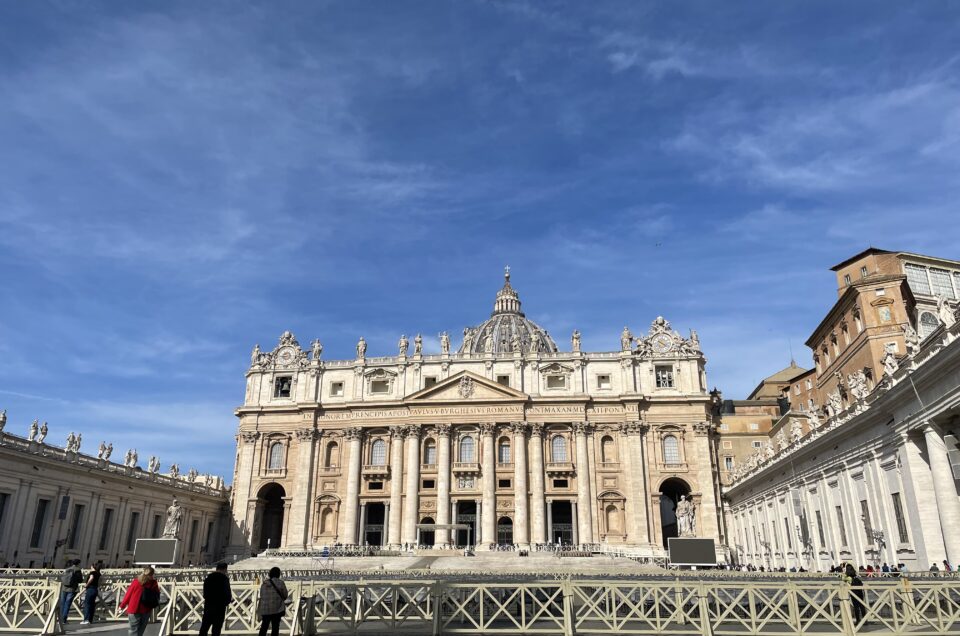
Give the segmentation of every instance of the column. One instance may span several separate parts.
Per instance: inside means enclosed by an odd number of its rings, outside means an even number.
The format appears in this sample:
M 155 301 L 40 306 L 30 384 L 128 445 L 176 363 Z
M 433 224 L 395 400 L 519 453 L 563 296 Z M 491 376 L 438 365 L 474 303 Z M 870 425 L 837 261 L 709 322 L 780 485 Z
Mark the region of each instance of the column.
M 581 541 L 580 527 L 578 513 L 578 506 L 577 502 L 573 501 L 571 503 L 572 521 L 573 519 L 572 528 L 572 544 L 577 547 Z
M 287 543 L 291 548 L 306 548 L 310 541 L 309 526 L 314 473 L 315 441 L 319 436 L 319 432 L 311 427 L 296 430 L 296 435 L 298 450 L 298 459 L 295 467 L 296 477 L 292 502 Z M 291 471 L 289 464 L 286 470 Z
M 415 544 L 417 535 L 416 529 L 418 523 L 419 503 L 420 433 L 420 425 L 411 425 L 405 428 L 406 460 L 407 467 L 406 478 L 406 495 L 401 539 L 403 543 Z
M 512 428 L 514 435 L 513 440 L 514 456 L 514 491 L 515 495 L 514 508 L 514 542 L 522 549 L 529 549 L 528 516 L 528 494 L 527 479 L 528 473 L 526 451 L 526 432 L 527 426 L 525 422 L 512 422 Z
M 650 542 L 649 529 L 647 521 L 647 497 L 645 485 L 646 481 L 642 448 L 645 425 L 638 421 L 633 421 L 621 424 L 620 430 L 625 442 L 624 452 L 628 460 L 626 473 L 629 491 L 628 495 L 630 499 L 628 503 L 631 510 L 631 533 L 633 542 L 639 545 Z
M 399 549 L 401 542 L 402 496 L 403 446 L 402 442 L 403 436 L 403 427 L 395 426 L 390 428 L 391 438 L 390 479 L 390 500 L 389 505 L 392 512 L 389 519 L 388 533 L 388 543 L 391 549 Z
M 359 507 L 360 509 L 359 514 L 358 545 L 366 545 L 366 526 L 367 502 L 361 500 Z
M 385 505 L 384 522 L 383 528 L 381 532 L 381 547 L 385 548 L 389 546 L 388 535 L 388 529 L 391 515 L 390 511 L 391 509 L 391 505 L 388 501 Z
M 531 537 L 532 544 L 547 543 L 547 530 L 545 524 L 545 496 L 543 442 L 543 424 L 534 422 L 530 427 L 531 434 L 528 449 L 530 453 L 531 485 L 530 501 Z
M 553 543 L 553 531 L 552 506 L 547 502 L 546 510 L 547 522 L 547 536 L 550 542 Z
M 590 471 L 590 465 L 587 444 L 587 430 L 588 424 L 584 422 L 575 422 L 574 427 L 576 442 L 577 463 L 576 467 L 578 514 L 574 517 L 579 528 L 579 540 L 574 543 L 593 543 L 592 522 L 592 501 L 589 477 Z
M 482 504 L 484 512 L 482 526 L 482 537 L 483 545 L 488 548 L 496 542 L 496 505 L 495 490 L 496 486 L 495 463 L 495 424 L 491 423 L 481 423 L 482 465 Z
M 945 445 L 941 432 L 937 426 L 927 422 L 923 429 L 934 489 L 934 494 L 937 504 L 947 561 L 952 564 L 960 563 L 960 504 Z
M 483 538 L 482 525 L 481 526 L 483 509 L 482 500 L 475 500 L 476 511 L 475 528 L 475 537 L 472 545 L 475 547 L 479 546 Z
M 253 518 L 246 515 L 248 500 L 251 496 L 250 489 L 250 482 L 253 471 L 253 457 L 255 446 L 260 434 L 254 431 L 248 431 L 239 433 L 238 439 L 239 453 L 238 465 L 236 469 L 233 497 L 233 521 L 229 543 L 232 547 L 248 547 L 249 538 L 253 536 Z
M 437 524 L 442 525 L 450 524 L 450 481 L 451 477 L 450 454 L 450 424 L 438 424 L 436 428 L 438 461 L 437 472 Z M 450 546 L 450 531 L 446 529 L 437 529 L 435 536 L 435 545 L 440 548 L 446 548 Z
M 355 545 L 357 541 L 358 513 L 362 457 L 362 444 L 363 430 L 359 427 L 353 427 L 345 430 L 344 435 L 348 441 L 349 457 L 346 492 L 344 506 L 343 543 L 347 545 Z
M 693 424 L 695 449 L 698 465 L 697 478 L 701 495 L 700 506 L 696 513 L 696 520 L 699 526 L 699 536 L 706 538 L 720 539 L 717 515 L 718 504 L 714 497 L 715 491 L 713 486 L 714 474 L 712 463 L 711 435 L 714 430 L 714 424 L 705 421 Z

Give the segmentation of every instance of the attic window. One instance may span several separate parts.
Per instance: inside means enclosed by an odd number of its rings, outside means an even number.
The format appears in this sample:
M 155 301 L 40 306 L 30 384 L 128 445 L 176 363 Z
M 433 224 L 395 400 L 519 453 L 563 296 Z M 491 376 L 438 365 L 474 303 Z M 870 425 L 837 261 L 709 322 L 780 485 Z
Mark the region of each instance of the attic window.
M 384 394 L 389 393 L 390 388 L 390 384 L 388 380 L 372 380 L 370 384 L 370 392 L 373 394 Z
M 344 394 L 344 383 L 341 381 L 337 382 L 332 382 L 330 386 L 330 395 L 333 397 L 342 397 Z
M 861 279 L 862 278 L 866 278 L 868 274 L 868 270 L 866 266 L 862 266 L 860 270 Z
M 611 389 L 611 379 L 610 375 L 597 375 L 597 389 Z
M 496 379 L 497 383 L 501 384 L 501 385 L 509 387 L 510 385 L 510 375 L 498 375 Z
M 437 385 L 437 376 L 426 376 L 424 379 L 424 388 L 428 388 Z
M 550 375 L 546 377 L 547 389 L 561 389 L 566 388 L 566 380 L 565 376 L 559 375 Z
M 851 277 L 849 274 L 845 274 L 844 277 L 844 281 L 845 285 L 849 286 L 852 282 Z
M 281 376 L 274 379 L 274 398 L 288 398 L 291 396 L 292 382 L 292 376 Z

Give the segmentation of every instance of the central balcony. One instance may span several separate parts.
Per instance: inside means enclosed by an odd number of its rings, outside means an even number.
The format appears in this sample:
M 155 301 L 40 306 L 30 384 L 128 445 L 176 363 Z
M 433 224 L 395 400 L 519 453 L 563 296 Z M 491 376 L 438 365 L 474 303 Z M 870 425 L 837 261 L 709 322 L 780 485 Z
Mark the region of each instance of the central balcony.
M 452 468 L 453 472 L 458 473 L 480 473 L 480 467 L 477 462 L 454 462 Z
M 568 461 L 563 461 L 559 462 L 547 462 L 546 467 L 546 472 L 551 473 L 570 473 L 574 472 L 574 466 L 572 462 Z
M 362 473 L 363 475 L 372 476 L 388 476 L 390 471 L 389 470 L 389 466 L 385 464 L 381 465 L 367 465 L 363 466 Z

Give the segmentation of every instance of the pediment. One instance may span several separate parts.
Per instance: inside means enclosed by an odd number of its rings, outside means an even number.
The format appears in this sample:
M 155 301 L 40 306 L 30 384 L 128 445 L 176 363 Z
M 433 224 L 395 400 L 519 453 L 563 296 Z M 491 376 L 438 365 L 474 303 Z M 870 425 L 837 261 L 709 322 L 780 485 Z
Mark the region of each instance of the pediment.
M 487 401 L 509 401 L 528 400 L 528 395 L 522 392 L 500 384 L 468 371 L 462 371 L 430 387 L 421 390 L 406 397 L 405 402 L 444 402 Z

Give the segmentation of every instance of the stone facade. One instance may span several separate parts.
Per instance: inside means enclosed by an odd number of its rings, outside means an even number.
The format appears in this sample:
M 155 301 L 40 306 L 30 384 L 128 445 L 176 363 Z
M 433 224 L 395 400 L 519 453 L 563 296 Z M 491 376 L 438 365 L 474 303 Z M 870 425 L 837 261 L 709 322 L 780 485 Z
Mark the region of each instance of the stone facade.
M 179 556 L 180 564 L 213 562 L 221 553 L 229 533 L 228 492 L 220 478 L 189 471 L 181 475 L 176 471 L 160 474 L 158 460 L 151 457 L 146 470 L 138 466 L 134 451 L 127 451 L 124 464 L 112 463 L 102 444 L 98 458 L 79 452 L 80 442 L 71 434 L 66 448 L 50 445 L 39 432 L 47 429 L 33 425 L 26 438 L 11 434 L 4 412 L 0 417 L 0 523 L 0 563 L 22 567 L 61 566 L 65 559 L 80 558 L 85 564 L 100 561 L 109 566 L 120 566 L 133 562 L 135 539 L 161 537 L 168 509 L 175 497 L 183 510 Z
M 696 535 L 723 540 L 718 494 L 713 399 L 706 389 L 705 362 L 695 333 L 684 339 L 662 317 L 654 320 L 646 336 L 634 337 L 626 327 L 620 335 L 620 350 L 592 353 L 581 351 L 579 331 L 571 336 L 569 351 L 562 351 L 545 330 L 525 317 L 508 273 L 489 320 L 463 331 L 463 343 L 453 352 L 448 335 L 440 334 L 441 354 L 424 354 L 421 336 L 400 338 L 396 356 L 369 357 L 362 337 L 354 360 L 325 361 L 318 340 L 306 352 L 288 331 L 270 353 L 255 347 L 246 377 L 245 404 L 238 409 L 237 460 L 232 497 L 235 531 L 230 544 L 237 553 L 271 547 L 298 550 L 337 544 L 391 546 L 417 545 L 441 548 L 470 544 L 485 548 L 504 543 L 524 547 L 545 543 L 629 545 L 650 554 L 662 554 L 666 536 L 676 536 L 675 505 L 681 495 L 690 495 L 696 507 Z M 420 524 L 463 524 L 470 529 L 431 528 Z

